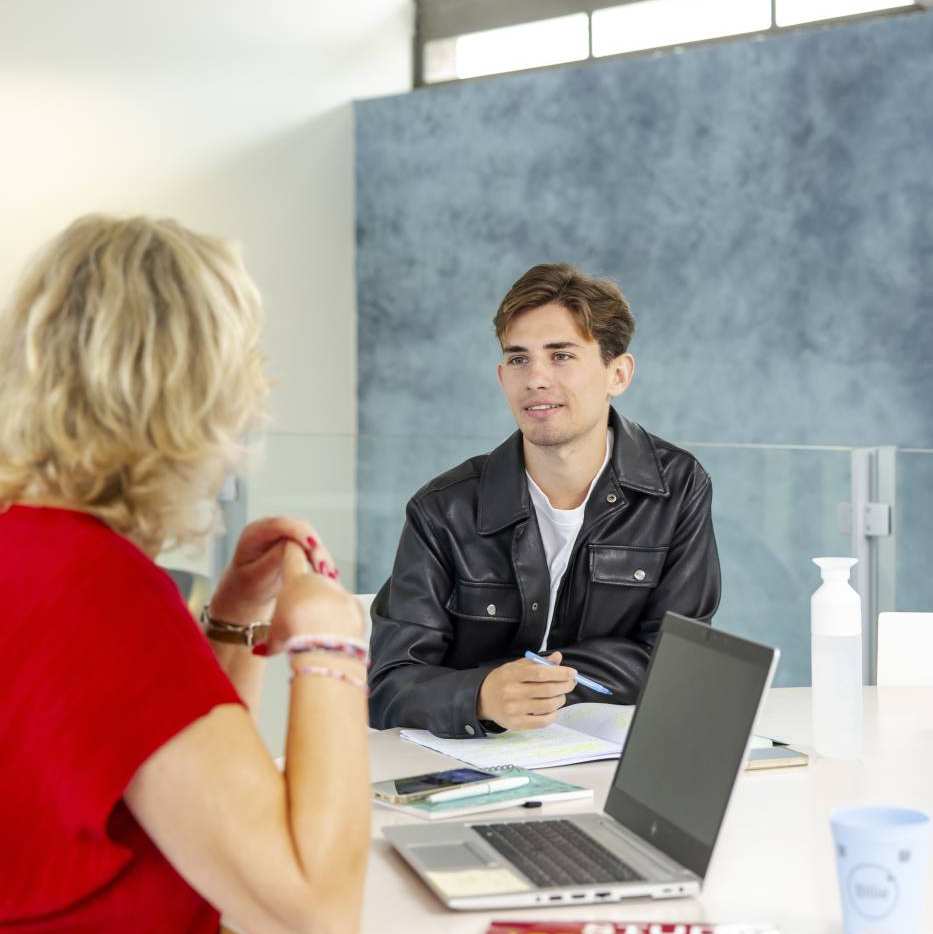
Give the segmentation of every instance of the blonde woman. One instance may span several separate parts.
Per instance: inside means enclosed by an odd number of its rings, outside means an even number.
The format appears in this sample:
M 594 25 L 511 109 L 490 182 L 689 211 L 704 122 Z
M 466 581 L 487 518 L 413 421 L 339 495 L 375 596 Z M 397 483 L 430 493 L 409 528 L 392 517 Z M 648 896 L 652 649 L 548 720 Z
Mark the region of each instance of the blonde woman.
M 348 932 L 357 929 L 369 838 L 364 651 L 358 605 L 339 584 L 332 559 L 309 526 L 283 518 L 248 526 L 210 604 L 207 637 L 196 627 L 170 580 L 152 561 L 163 546 L 196 540 L 211 528 L 211 506 L 224 475 L 237 461 L 238 439 L 261 419 L 266 389 L 259 347 L 261 304 L 237 254 L 224 242 L 192 233 L 171 221 L 82 217 L 53 241 L 29 273 L 0 321 L 0 653 L 5 661 L 0 691 L 0 928 L 36 932 L 217 932 L 221 912 L 245 932 Z M 258 700 L 265 654 L 289 649 L 293 672 L 284 776 L 268 756 L 248 711 Z

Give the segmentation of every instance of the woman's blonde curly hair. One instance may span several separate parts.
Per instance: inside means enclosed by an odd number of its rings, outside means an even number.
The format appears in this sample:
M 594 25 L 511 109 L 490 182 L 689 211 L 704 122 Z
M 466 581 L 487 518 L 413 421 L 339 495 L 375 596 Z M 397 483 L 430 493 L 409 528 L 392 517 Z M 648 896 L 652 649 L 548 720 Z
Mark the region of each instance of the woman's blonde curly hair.
M 201 540 L 215 527 L 214 503 L 223 475 L 240 461 L 243 435 L 262 420 L 268 388 L 259 344 L 262 313 L 260 298 L 237 252 L 226 242 L 191 232 L 174 221 L 90 215 L 79 219 L 53 240 L 26 275 L 7 310 L 0 317 L 0 509 L 18 501 L 58 504 L 90 512 L 152 554 L 162 547 Z

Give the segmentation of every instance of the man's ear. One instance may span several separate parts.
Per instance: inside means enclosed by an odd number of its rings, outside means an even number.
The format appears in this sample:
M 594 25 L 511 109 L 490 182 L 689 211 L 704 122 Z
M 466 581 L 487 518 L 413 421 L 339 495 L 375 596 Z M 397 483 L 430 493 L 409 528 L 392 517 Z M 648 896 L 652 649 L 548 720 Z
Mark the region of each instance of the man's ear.
M 608 366 L 610 374 L 609 396 L 614 397 L 620 395 L 630 386 L 635 374 L 635 360 L 632 354 L 624 353 L 613 359 Z
M 499 363 L 496 368 L 497 379 L 501 388 L 502 388 L 504 392 L 503 374 L 504 369 L 503 364 Z

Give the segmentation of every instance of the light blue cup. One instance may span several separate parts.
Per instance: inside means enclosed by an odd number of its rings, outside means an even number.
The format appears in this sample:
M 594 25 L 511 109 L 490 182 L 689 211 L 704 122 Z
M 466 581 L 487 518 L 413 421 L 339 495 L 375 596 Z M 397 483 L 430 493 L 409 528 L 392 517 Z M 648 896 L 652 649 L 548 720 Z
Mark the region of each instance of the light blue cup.
M 930 817 L 921 811 L 890 807 L 839 808 L 831 814 L 830 821 L 835 844 L 845 934 L 912 934 L 925 931 L 925 910 L 929 849 Z

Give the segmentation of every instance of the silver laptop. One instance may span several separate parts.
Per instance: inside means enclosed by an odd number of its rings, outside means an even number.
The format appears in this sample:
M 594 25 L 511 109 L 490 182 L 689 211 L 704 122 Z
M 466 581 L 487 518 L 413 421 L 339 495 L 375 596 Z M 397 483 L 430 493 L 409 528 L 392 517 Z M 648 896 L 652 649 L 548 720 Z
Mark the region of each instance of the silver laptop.
M 667 612 L 603 813 L 493 821 L 484 819 L 438 825 L 387 826 L 382 833 L 448 908 L 475 909 L 610 902 L 632 897 L 662 898 L 695 895 L 700 891 L 737 777 L 741 770 L 757 715 L 777 664 L 779 652 Z

